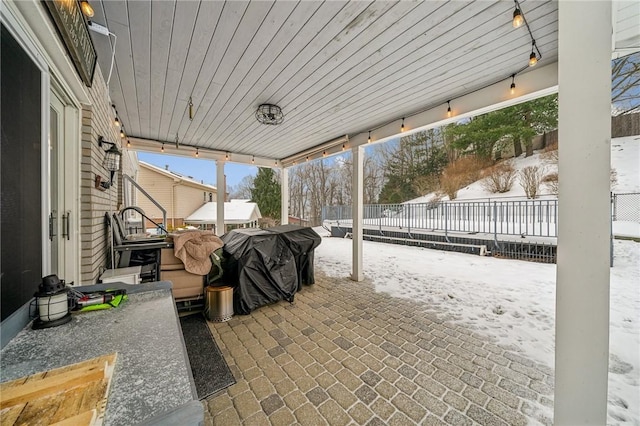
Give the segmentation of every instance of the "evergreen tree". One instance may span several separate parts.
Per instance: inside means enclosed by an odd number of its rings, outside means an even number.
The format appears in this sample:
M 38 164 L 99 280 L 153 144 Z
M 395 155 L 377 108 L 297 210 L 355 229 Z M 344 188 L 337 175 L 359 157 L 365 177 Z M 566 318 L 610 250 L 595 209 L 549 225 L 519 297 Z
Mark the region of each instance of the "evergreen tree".
M 280 219 L 281 205 L 281 187 L 278 180 L 278 175 L 270 168 L 259 168 L 256 176 L 253 181 L 253 187 L 251 190 L 251 200 L 257 204 L 263 216 L 272 218 L 278 220 Z
M 554 129 L 557 125 L 557 95 L 551 95 L 475 117 L 468 122 L 448 127 L 447 131 L 452 140 L 452 145 L 462 151 L 471 150 L 481 158 L 490 159 L 495 151 L 503 148 L 502 144 L 512 140 L 514 147 L 515 155 L 519 156 L 522 152 L 522 144 L 527 149 L 527 156 L 532 154 L 531 140 L 535 135 Z

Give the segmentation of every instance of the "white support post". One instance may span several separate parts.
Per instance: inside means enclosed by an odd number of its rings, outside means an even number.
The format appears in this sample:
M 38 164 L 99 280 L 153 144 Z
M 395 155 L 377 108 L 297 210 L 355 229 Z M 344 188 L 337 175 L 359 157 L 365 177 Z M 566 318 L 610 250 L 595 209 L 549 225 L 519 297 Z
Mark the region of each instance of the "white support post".
M 363 180 L 364 158 L 364 148 L 361 146 L 357 146 L 352 149 L 352 161 L 353 165 L 352 176 L 352 242 L 353 246 L 352 253 L 352 274 L 351 279 L 355 281 L 361 281 L 364 279 L 363 268 L 363 256 L 362 252 L 363 246 L 363 233 L 362 229 L 363 215 Z
M 289 223 L 288 221 L 289 217 L 289 201 L 288 172 L 288 168 L 282 166 L 280 170 L 281 182 L 281 225 L 285 225 Z
M 224 207 L 226 191 L 226 180 L 224 171 L 225 161 L 219 159 L 216 163 L 216 186 L 217 190 L 216 195 L 216 235 L 221 236 L 225 233 L 225 228 Z
M 587 2 L 559 1 L 559 213 L 556 302 L 555 396 L 554 401 L 554 425 L 602 425 L 607 423 L 607 395 L 609 340 L 609 283 L 610 189 L 611 89 L 611 2 Z

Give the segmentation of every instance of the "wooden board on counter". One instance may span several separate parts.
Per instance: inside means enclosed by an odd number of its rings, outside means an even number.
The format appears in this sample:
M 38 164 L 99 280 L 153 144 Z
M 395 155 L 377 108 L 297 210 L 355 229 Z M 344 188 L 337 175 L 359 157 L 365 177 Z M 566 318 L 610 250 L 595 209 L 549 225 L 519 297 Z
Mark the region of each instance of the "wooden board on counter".
M 109 389 L 117 355 L 115 353 L 43 372 L 0 384 L 0 422 L 1 426 L 18 424 L 41 425 L 86 425 L 99 426 L 103 423 Z

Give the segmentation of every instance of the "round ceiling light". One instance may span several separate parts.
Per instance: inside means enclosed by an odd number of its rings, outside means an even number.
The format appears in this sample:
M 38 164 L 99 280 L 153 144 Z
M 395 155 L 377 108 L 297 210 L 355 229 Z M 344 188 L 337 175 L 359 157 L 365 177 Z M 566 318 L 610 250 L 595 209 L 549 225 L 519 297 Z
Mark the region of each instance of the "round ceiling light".
M 281 124 L 284 120 L 284 116 L 282 112 L 281 108 L 276 105 L 268 104 L 261 104 L 258 108 L 255 114 L 256 118 L 260 123 L 268 125 L 277 125 Z

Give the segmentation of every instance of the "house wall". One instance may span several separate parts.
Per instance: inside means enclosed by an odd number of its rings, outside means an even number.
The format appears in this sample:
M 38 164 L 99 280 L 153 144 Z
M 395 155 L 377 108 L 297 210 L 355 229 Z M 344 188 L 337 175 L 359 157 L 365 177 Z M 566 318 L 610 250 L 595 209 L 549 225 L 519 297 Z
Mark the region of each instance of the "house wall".
M 189 185 L 188 183 L 180 182 L 146 167 L 140 165 L 138 175 L 138 183 L 160 204 L 167 210 L 167 225 L 171 228 L 179 227 L 184 225 L 184 219 L 209 200 L 209 195 L 210 191 L 214 200 L 217 191 Z M 150 218 L 159 223 L 162 221 L 162 212 L 142 194 L 138 194 L 138 205 L 145 213 Z M 151 223 L 147 221 L 146 227 L 152 227 Z
M 95 283 L 103 269 L 107 268 L 109 248 L 107 228 L 105 224 L 105 213 L 117 210 L 118 202 L 121 198 L 118 173 L 114 178 L 113 185 L 108 189 L 103 191 L 95 188 L 95 176 L 99 175 L 105 180 L 110 180 L 110 174 L 102 165 L 105 150 L 98 145 L 98 136 L 103 136 L 105 140 L 116 143 L 121 147 L 119 131 L 113 124 L 113 114 L 110 102 L 107 96 L 107 89 L 100 67 L 96 66 L 93 84 L 91 88 L 87 88 L 91 104 L 82 106 L 82 118 L 81 141 L 82 146 L 81 163 L 81 277 L 82 283 Z M 121 169 L 130 170 L 131 164 L 128 155 L 121 158 Z

